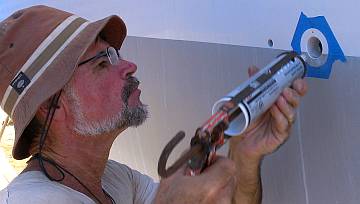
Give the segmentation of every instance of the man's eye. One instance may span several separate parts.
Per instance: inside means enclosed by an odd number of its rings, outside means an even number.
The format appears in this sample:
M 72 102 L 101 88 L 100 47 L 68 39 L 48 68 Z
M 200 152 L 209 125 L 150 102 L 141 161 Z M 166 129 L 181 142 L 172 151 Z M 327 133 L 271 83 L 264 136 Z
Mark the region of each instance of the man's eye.
M 101 68 L 107 68 L 109 64 L 108 61 L 104 61 L 106 60 L 102 61 L 97 65 Z

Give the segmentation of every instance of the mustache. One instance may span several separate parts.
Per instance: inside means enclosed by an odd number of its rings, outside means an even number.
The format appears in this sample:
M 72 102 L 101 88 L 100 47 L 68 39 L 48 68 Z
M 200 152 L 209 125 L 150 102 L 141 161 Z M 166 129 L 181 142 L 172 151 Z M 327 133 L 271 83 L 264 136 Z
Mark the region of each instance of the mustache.
M 139 86 L 140 82 L 136 77 L 132 76 L 131 76 L 127 78 L 125 86 L 123 88 L 122 97 L 123 101 L 127 104 L 128 99 L 133 91 Z

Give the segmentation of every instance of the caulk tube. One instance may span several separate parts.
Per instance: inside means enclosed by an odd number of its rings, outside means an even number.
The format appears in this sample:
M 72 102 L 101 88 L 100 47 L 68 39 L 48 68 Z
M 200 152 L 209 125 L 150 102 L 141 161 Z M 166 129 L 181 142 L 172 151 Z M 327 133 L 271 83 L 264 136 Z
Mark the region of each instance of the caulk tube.
M 230 136 L 237 136 L 244 132 L 249 125 L 254 121 L 272 105 L 280 95 L 284 88 L 289 87 L 293 81 L 299 78 L 303 78 L 305 76 L 306 66 L 304 61 L 301 57 L 291 51 L 290 53 L 285 53 L 280 55 L 270 63 L 250 78 L 214 104 L 212 111 L 213 114 L 217 112 L 226 102 L 231 100 L 235 102 L 241 110 L 241 114 L 240 114 L 230 122 L 229 126 L 225 133 Z

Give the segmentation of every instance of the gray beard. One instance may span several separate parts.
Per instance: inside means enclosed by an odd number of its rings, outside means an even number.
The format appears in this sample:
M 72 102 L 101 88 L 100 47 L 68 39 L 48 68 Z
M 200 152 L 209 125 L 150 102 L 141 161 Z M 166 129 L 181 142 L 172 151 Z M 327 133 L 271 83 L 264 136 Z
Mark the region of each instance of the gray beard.
M 118 128 L 131 127 L 136 127 L 140 125 L 147 119 L 148 115 L 147 105 L 143 105 L 142 103 L 142 105 L 135 107 L 130 107 L 126 106 L 123 110 L 120 115 L 122 120 L 119 120 L 118 124 Z
M 128 127 L 136 127 L 140 125 L 147 119 L 148 114 L 147 105 L 141 105 L 136 107 L 131 107 L 125 106 L 123 110 L 117 114 L 114 115 L 102 120 L 94 121 L 90 121 L 86 120 L 81 112 L 78 111 L 74 112 L 75 116 L 75 125 L 74 129 L 77 134 L 94 136 L 103 134 L 111 132 L 111 131 L 124 129 Z
M 148 115 L 147 105 L 142 104 L 135 107 L 129 107 L 127 102 L 131 92 L 139 83 L 136 78 L 133 78 L 129 80 L 129 83 L 124 88 L 122 98 L 124 106 L 122 110 L 118 113 L 101 120 L 91 121 L 87 120 L 82 110 L 78 96 L 75 92 L 70 84 L 68 84 L 64 87 L 64 91 L 71 104 L 71 110 L 74 116 L 74 130 L 77 134 L 87 136 L 94 136 L 112 132 L 112 131 L 124 129 L 128 127 L 136 127 L 140 125 L 147 119 Z

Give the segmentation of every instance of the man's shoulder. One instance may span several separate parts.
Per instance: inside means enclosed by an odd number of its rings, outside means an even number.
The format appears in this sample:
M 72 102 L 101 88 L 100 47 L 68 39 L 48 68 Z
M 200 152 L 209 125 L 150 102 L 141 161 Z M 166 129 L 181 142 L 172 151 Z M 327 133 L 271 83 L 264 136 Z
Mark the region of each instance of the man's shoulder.
M 132 176 L 131 176 L 134 170 L 129 167 L 126 165 L 113 160 L 108 160 L 105 170 L 104 175 L 106 177 L 111 176 L 109 177 L 116 178 L 122 178 L 122 179 L 126 178 L 131 179 Z
M 106 167 L 109 168 L 109 167 L 112 168 L 121 168 L 128 167 L 124 164 L 122 164 L 114 160 L 109 159 L 107 162 Z
M 148 176 L 143 174 L 138 171 L 133 169 L 126 165 L 113 160 L 108 160 L 105 170 L 105 175 L 117 176 L 124 177 L 128 177 L 129 179 L 133 179 L 135 175 L 136 176 L 141 176 L 148 177 Z
M 51 188 L 46 188 L 45 186 L 41 185 L 31 184 L 33 185 L 21 186 L 9 186 L 4 189 L 0 191 L 0 203 L 7 203 L 11 204 L 22 203 L 41 203 L 39 204 L 46 203 L 54 203 L 52 202 L 55 198 L 55 200 L 60 200 L 57 198 L 61 197 L 61 199 L 65 198 L 66 201 L 66 194 L 62 194 L 60 195 L 58 191 L 55 191 Z
M 21 174 L 17 177 L 4 189 L 0 191 L 0 203 L 8 203 L 12 204 L 21 203 L 40 203 L 38 204 L 47 203 L 74 203 L 76 197 L 72 194 L 70 189 L 51 181 L 47 180 L 44 175 L 40 172 L 28 172 Z
M 117 192 L 121 195 L 126 195 L 132 199 L 134 203 L 152 203 L 156 193 L 158 187 L 158 183 L 155 183 L 152 178 L 137 171 L 125 165 L 118 162 L 112 160 L 108 160 L 105 171 L 103 179 L 105 185 L 112 189 L 110 192 Z
M 113 160 L 108 160 L 105 170 L 103 178 L 103 181 L 114 182 L 120 182 L 118 183 L 133 185 L 146 184 L 150 182 L 153 182 L 152 178 L 144 174 L 143 174 L 136 170 L 132 169 L 126 165 L 120 163 Z

